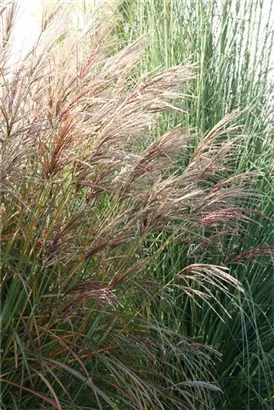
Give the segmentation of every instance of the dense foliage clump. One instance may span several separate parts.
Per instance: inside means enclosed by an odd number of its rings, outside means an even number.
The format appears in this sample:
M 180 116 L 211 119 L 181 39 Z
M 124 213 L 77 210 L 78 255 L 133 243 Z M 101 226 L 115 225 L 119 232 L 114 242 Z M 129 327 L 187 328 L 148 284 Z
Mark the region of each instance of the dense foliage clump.
M 247 112 L 235 107 L 208 126 L 193 127 L 188 121 L 195 95 L 195 85 L 200 76 L 200 65 L 178 61 L 164 69 L 151 67 L 140 75 L 140 70 L 151 44 L 151 38 L 141 34 L 123 44 L 123 13 L 118 8 L 116 25 L 102 6 L 81 30 L 72 29 L 71 8 L 67 3 L 59 3 L 43 15 L 41 33 L 31 52 L 23 59 L 12 62 L 10 56 L 12 44 L 10 40 L 16 12 L 16 3 L 2 7 L 1 84 L 1 340 L 2 357 L 1 378 L 1 405 L 3 409 L 183 409 L 212 409 L 219 399 L 220 379 L 214 369 L 221 358 L 217 350 L 223 352 L 223 339 L 212 342 L 211 335 L 236 312 L 246 313 L 238 308 L 246 294 L 236 273 L 227 267 L 241 266 L 248 258 L 260 255 L 271 256 L 273 248 L 262 241 L 260 246 L 237 246 L 240 235 L 245 235 L 265 220 L 263 211 L 255 209 L 253 202 L 257 183 L 262 184 L 262 173 L 255 167 L 242 167 L 239 158 L 244 155 L 248 129 L 242 124 Z M 261 397 L 269 404 L 269 392 L 266 388 Z M 226 258 L 218 257 L 227 245 Z

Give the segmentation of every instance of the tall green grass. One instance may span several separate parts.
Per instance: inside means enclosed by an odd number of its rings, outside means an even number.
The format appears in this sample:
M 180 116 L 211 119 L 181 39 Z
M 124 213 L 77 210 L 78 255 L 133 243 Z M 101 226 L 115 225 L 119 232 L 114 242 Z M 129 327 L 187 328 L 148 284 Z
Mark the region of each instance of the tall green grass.
M 273 15 L 274 1 L 206 1 L 144 0 L 136 1 L 124 0 L 119 10 L 120 23 L 117 29 L 122 42 L 128 43 L 145 32 L 150 34 L 148 49 L 139 67 L 140 73 L 149 72 L 160 66 L 168 67 L 183 61 L 197 63 L 198 76 L 192 81 L 191 93 L 193 97 L 186 102 L 187 114 L 168 115 L 167 122 L 171 126 L 181 123 L 196 130 L 198 140 L 203 133 L 214 126 L 225 114 L 237 108 L 245 111 L 239 120 L 245 137 L 233 166 L 233 172 L 255 171 L 261 175 L 255 188 L 256 196 L 247 200 L 243 205 L 260 211 L 265 217 L 257 217 L 258 224 L 240 225 L 236 236 L 224 236 L 221 240 L 205 243 L 210 248 L 185 245 L 171 245 L 168 250 L 151 268 L 157 277 L 165 277 L 167 282 L 174 272 L 192 262 L 229 263 L 231 272 L 243 283 L 245 294 L 234 298 L 223 297 L 214 291 L 214 295 L 223 303 L 230 316 L 226 317 L 219 310 L 218 303 L 214 306 L 215 312 L 202 302 L 199 307 L 178 288 L 172 288 L 169 299 L 159 305 L 152 305 L 150 313 L 197 342 L 210 344 L 222 354 L 216 368 L 216 377 L 224 394 L 218 397 L 217 404 L 211 407 L 221 409 L 274 409 L 274 352 L 273 348 L 274 322 L 273 282 L 274 278 L 273 258 L 274 234 L 273 220 L 274 216 L 274 161 L 273 148 L 274 144 L 273 111 L 273 52 L 274 46 Z M 239 205 L 243 203 L 239 197 Z
M 185 313 L 200 312 L 195 305 L 209 302 L 205 307 L 225 316 L 226 297 L 236 300 L 243 289 L 238 280 L 229 273 L 221 259 L 219 265 L 189 258 L 189 264 L 171 261 L 172 269 L 167 267 L 173 251 L 179 259 L 183 251 L 202 244 L 217 233 L 233 238 L 251 211 L 238 207 L 238 199 L 248 200 L 248 189 L 252 188 L 253 175 L 233 172 L 233 165 L 241 152 L 242 131 L 239 126 L 240 114 L 235 111 L 225 116 L 198 140 L 192 131 L 184 126 L 171 127 L 168 112 L 178 119 L 178 112 L 185 116 L 183 104 L 189 105 L 189 95 L 197 75 L 195 65 L 185 63 L 139 77 L 138 66 L 147 41 L 143 36 L 123 47 L 116 41 L 115 26 L 107 19 L 108 12 L 101 9 L 81 31 L 73 31 L 69 4 L 59 2 L 43 16 L 40 36 L 27 56 L 12 65 L 9 58 L 12 44 L 10 40 L 17 5 L 13 1 L 1 7 L 2 28 L 0 84 L 1 88 L 1 319 L 1 409 L 6 410 L 64 409 L 68 410 L 101 409 L 212 409 L 214 396 L 220 390 L 212 366 L 219 354 L 207 343 L 198 343 L 191 331 L 187 332 L 177 306 L 183 300 Z M 188 316 L 187 321 L 190 329 L 198 324 Z M 212 298 L 214 289 L 218 294 L 218 307 Z

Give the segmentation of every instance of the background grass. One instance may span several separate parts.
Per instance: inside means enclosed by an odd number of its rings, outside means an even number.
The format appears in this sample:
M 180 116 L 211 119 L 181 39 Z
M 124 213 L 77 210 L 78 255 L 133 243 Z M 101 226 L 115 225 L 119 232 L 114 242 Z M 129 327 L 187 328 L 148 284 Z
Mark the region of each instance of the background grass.
M 160 305 L 151 307 L 153 314 L 170 324 L 177 330 L 199 342 L 207 343 L 217 348 L 222 355 L 216 370 L 216 376 L 224 393 L 215 409 L 274 409 L 274 403 L 274 360 L 273 341 L 274 323 L 273 282 L 274 278 L 273 257 L 274 232 L 273 225 L 274 208 L 273 101 L 273 2 L 247 1 L 174 1 L 170 0 L 154 1 L 129 1 L 122 2 L 118 31 L 121 41 L 125 43 L 147 31 L 151 34 L 148 49 L 140 67 L 140 73 L 153 70 L 159 66 L 167 66 L 188 60 L 198 64 L 198 76 L 192 83 L 192 93 L 194 98 L 187 101 L 187 115 L 169 116 L 169 124 L 183 123 L 186 127 L 193 127 L 199 135 L 213 126 L 226 113 L 236 108 L 245 109 L 241 122 L 246 136 L 239 156 L 234 165 L 234 171 L 259 171 L 261 176 L 256 189 L 256 197 L 249 200 L 247 206 L 261 211 L 266 217 L 260 220 L 259 224 L 245 226 L 237 235 L 212 246 L 209 252 L 198 252 L 187 247 L 171 245 L 154 269 L 157 274 L 168 279 L 172 273 L 194 261 L 221 263 L 229 259 L 231 272 L 242 281 L 246 295 L 237 297 L 237 301 L 225 297 L 221 300 L 232 317 L 220 319 L 213 310 L 202 303 L 200 309 L 178 289 L 174 289 L 169 300 Z M 235 257 L 245 250 L 258 247 L 257 255 L 251 251 L 248 258 L 240 256 L 234 264 Z

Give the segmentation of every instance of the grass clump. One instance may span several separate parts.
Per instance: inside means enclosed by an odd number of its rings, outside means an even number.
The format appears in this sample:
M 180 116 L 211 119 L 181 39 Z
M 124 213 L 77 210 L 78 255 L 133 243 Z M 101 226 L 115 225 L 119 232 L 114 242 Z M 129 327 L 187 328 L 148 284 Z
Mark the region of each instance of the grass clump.
M 229 297 L 233 288 L 242 291 L 240 283 L 223 264 L 191 263 L 173 272 L 168 279 L 156 277 L 150 266 L 173 244 L 198 245 L 214 235 L 232 235 L 241 222 L 249 223 L 251 211 L 239 206 L 238 198 L 248 197 L 246 189 L 254 175 L 230 172 L 245 136 L 237 125 L 240 112 L 228 114 L 203 135 L 197 145 L 192 131 L 178 124 L 153 140 L 152 134 L 168 112 L 184 111 L 182 105 L 197 74 L 196 65 L 180 64 L 135 79 L 136 69 L 148 41 L 142 36 L 115 53 L 115 39 L 111 25 L 102 25 L 103 12 L 94 14 L 90 24 L 77 34 L 71 30 L 70 7 L 66 4 L 60 5 L 44 17 L 40 36 L 29 55 L 11 67 L 9 58 L 10 36 L 17 5 L 13 2 L 9 8 L 2 7 L 1 14 L 4 22 L 1 49 L 1 216 L 2 222 L 1 335 L 2 357 L 1 382 L 2 386 L 1 403 L 3 410 L 48 408 L 65 409 L 192 409 L 212 407 L 212 393 L 219 390 L 212 373 L 212 363 L 218 355 L 210 345 L 193 341 L 175 327 L 150 311 L 151 304 L 168 298 L 171 286 L 175 286 L 195 303 L 205 303 L 211 308 L 215 299 L 212 288 Z

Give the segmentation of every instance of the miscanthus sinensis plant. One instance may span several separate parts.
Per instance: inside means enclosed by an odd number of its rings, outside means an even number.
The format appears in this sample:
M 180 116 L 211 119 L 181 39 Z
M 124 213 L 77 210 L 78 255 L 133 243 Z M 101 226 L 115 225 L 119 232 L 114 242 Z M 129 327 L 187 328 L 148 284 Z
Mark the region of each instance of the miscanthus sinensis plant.
M 236 201 L 244 196 L 252 174 L 231 175 L 233 160 L 244 137 L 236 124 L 238 113 L 229 114 L 204 136 L 195 147 L 195 134 L 179 125 L 153 140 L 153 133 L 163 113 L 176 110 L 184 116 L 183 100 L 190 98 L 189 84 L 196 74 L 196 67 L 190 64 L 182 64 L 137 78 L 134 74 L 148 40 L 144 36 L 117 52 L 110 22 L 102 21 L 100 12 L 94 15 L 89 25 L 78 32 L 71 30 L 70 7 L 64 2 L 44 17 L 40 35 L 31 52 L 20 62 L 10 64 L 10 38 L 16 11 L 16 3 L 1 8 L 2 27 L 1 62 L 1 253 L 1 341 L 2 357 L 1 380 L 1 405 L 2 409 L 176 409 L 211 408 L 210 392 L 218 390 L 211 373 L 212 361 L 218 356 L 212 347 L 193 342 L 146 314 L 150 301 L 170 297 L 171 286 L 177 286 L 196 303 L 202 299 L 211 305 L 213 285 L 228 295 L 232 286 L 242 291 L 240 283 L 230 275 L 225 266 L 193 264 L 174 274 L 169 283 L 156 282 L 146 267 L 152 258 L 172 242 L 198 246 L 213 236 L 233 233 L 241 220 L 249 223 L 248 210 L 239 207 Z M 181 383 L 173 383 L 173 371 L 180 376 Z M 161 247 L 154 246 L 161 237 Z

